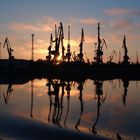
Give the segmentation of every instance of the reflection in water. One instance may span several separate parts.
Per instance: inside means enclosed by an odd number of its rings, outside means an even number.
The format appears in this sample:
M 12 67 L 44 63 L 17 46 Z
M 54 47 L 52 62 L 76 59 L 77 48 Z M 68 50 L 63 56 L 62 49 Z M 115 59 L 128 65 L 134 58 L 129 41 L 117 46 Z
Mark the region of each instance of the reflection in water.
M 52 84 L 54 91 L 53 90 L 52 94 L 54 97 L 54 102 L 52 102 L 52 103 L 54 107 L 54 109 L 52 117 L 52 121 L 54 125 L 55 125 L 55 124 L 59 126 L 58 116 L 59 116 L 61 106 L 60 108 L 59 94 L 60 84 L 60 83 L 57 82 L 59 81 L 54 81 Z
M 97 99 L 97 116 L 92 128 L 92 132 L 95 136 L 97 133 L 96 127 L 100 114 L 100 107 L 102 103 L 104 103 L 105 100 L 107 96 L 107 93 L 104 98 L 103 91 L 103 81 L 96 81 L 94 82 L 95 88 L 95 92 L 96 94 L 95 99 Z
M 47 118 L 49 123 L 54 125 L 60 127 L 68 128 L 68 126 L 72 127 L 72 129 L 76 129 L 76 131 L 89 131 L 88 127 L 89 129 L 90 127 L 90 134 L 92 131 L 92 134 L 97 135 L 101 135 L 101 127 L 98 131 L 97 128 L 97 123 L 99 129 L 99 122 L 103 123 L 103 128 L 105 127 L 109 127 L 110 123 L 112 123 L 113 127 L 120 125 L 120 129 L 115 132 L 113 132 L 113 137 L 119 140 L 119 139 L 123 139 L 123 135 L 119 135 L 121 134 L 121 128 L 123 133 L 124 126 L 120 123 L 120 124 L 116 120 L 111 122 L 112 118 L 110 117 L 114 117 L 116 119 L 121 118 L 123 122 L 123 116 L 121 111 L 119 107 L 117 109 L 118 99 L 120 100 L 120 98 L 114 98 L 120 96 L 118 95 L 120 94 L 114 95 L 110 93 L 114 93 L 114 92 L 117 88 L 115 81 L 110 81 L 111 86 L 111 90 L 108 92 L 109 91 L 104 91 L 103 85 L 107 85 L 105 84 L 109 82 L 95 80 L 93 85 L 92 80 L 91 82 L 91 88 L 88 84 L 88 89 L 85 85 L 85 81 L 64 81 L 56 79 L 47 79 L 47 84 L 45 79 L 45 82 L 46 86 L 40 84 L 41 85 L 39 90 L 43 89 L 42 90 L 41 93 L 46 90 L 47 86 L 47 93 L 48 101 L 49 105 L 46 107 L 41 104 L 46 103 L 46 99 L 47 98 L 44 98 L 46 94 L 39 95 L 40 99 L 37 99 L 37 94 L 33 92 L 37 92 L 34 88 L 36 82 L 32 80 L 31 79 L 31 83 L 26 84 L 30 86 L 28 88 L 31 93 L 28 97 L 30 100 L 29 99 L 30 111 L 30 117 L 32 118 L 37 115 L 38 110 L 41 110 L 41 107 L 47 108 L 48 110 Z M 124 90 L 121 99 L 121 104 L 123 101 L 123 105 L 126 106 L 126 102 L 127 94 L 129 87 L 129 82 L 126 78 L 122 80 Z M 3 96 L 5 104 L 8 104 L 9 98 L 11 94 L 13 91 L 12 87 L 13 83 L 9 83 L 6 93 L 3 93 Z M 101 118 L 102 114 L 104 117 L 105 115 L 104 111 L 100 112 L 103 105 L 105 106 L 102 110 L 105 108 L 109 111 L 108 112 L 112 109 L 113 110 L 110 114 L 108 113 L 106 117 L 107 118 Z M 26 101 L 21 99 L 20 98 L 14 98 L 14 102 L 19 101 L 21 105 L 22 103 L 25 105 L 25 101 L 27 103 L 28 98 Z M 33 99 L 34 101 L 34 96 L 39 103 L 39 107 L 38 109 L 36 105 L 36 110 L 33 109 L 34 104 Z M 93 102 L 92 97 L 94 98 L 93 91 L 90 91 L 93 87 L 94 86 L 95 87 L 95 98 L 97 102 L 94 106 L 92 105 L 96 102 Z M 104 120 L 108 120 L 108 125 L 104 127 Z M 94 113 L 96 117 L 94 121 L 91 119 Z M 109 99 L 114 99 L 114 102 L 109 102 Z M 127 102 L 127 106 L 130 106 L 129 102 Z M 77 113 L 78 109 L 79 109 L 81 113 Z M 108 94 L 109 94 L 107 102 L 106 99 Z M 15 93 L 17 89 L 18 88 L 15 88 L 14 93 Z M 97 111 L 95 113 L 94 111 L 97 107 Z M 120 86 L 121 82 L 120 80 L 119 82 L 119 86 Z M 18 94 L 14 94 L 14 97 L 18 96 L 16 95 Z M 126 113 L 130 110 L 125 110 L 127 111 L 123 113 Z M 80 105 L 80 109 L 78 108 L 79 103 Z M 90 96 L 90 99 L 86 98 Z M 42 103 L 43 98 L 45 101 L 43 102 Z M 44 111 L 43 114 L 47 114 Z M 132 125 L 128 123 L 127 125 Z M 106 104 L 103 103 L 106 101 Z M 91 96 L 89 93 L 91 92 Z M 19 97 L 22 95 L 21 93 Z M 117 115 L 117 111 L 119 112 Z M 90 114 L 89 116 L 86 114 Z M 12 104 L 11 101 L 10 104 Z M 118 132 L 119 131 L 119 133 L 115 133 Z M 21 91 L 24 92 L 26 91 Z M 86 128 L 85 130 L 83 129 Z
M 8 105 L 9 98 L 11 94 L 12 90 L 13 91 L 11 82 L 8 86 L 7 91 L 6 93 L 3 93 L 3 97 L 6 105 L 7 103 Z
M 69 81 L 68 81 L 66 85 L 67 97 L 67 108 L 66 115 L 64 120 L 64 124 L 65 128 L 67 128 L 66 124 L 69 113 L 70 105 L 70 97 L 71 85 Z
M 82 94 L 84 82 L 80 82 L 79 84 L 78 82 L 78 87 L 77 88 L 79 91 L 79 97 L 81 109 L 80 110 L 80 115 L 78 120 L 75 126 L 76 130 L 79 131 L 80 131 L 78 128 L 78 127 L 80 123 L 83 112 L 84 104 L 82 96 L 83 92 Z
M 126 79 L 121 80 L 123 81 L 124 93 L 122 95 L 123 103 L 125 108 L 126 103 L 126 99 L 128 90 L 129 83 L 130 82 Z
M 116 134 L 117 140 L 121 140 L 122 138 L 119 133 Z
M 64 93 L 65 82 L 62 82 L 58 80 L 59 81 L 55 80 L 54 81 L 52 80 L 48 80 L 48 83 L 46 85 L 48 88 L 48 92 L 50 103 L 50 105 L 48 117 L 48 122 L 50 122 L 51 113 L 52 107 L 53 105 L 54 109 L 52 115 L 52 122 L 53 124 L 58 126 L 61 127 L 60 123 L 63 110 L 63 99 L 64 95 L 65 91 Z M 59 97 L 60 86 L 61 87 L 62 87 L 61 97 Z M 53 91 L 52 89 L 53 87 Z
M 34 82 L 35 81 L 31 80 L 31 108 L 30 117 L 33 118 L 33 100 L 34 88 Z
M 50 104 L 49 107 L 50 105 L 48 116 L 48 122 L 50 122 L 50 118 L 52 106 L 52 97 L 51 84 L 52 81 L 50 80 L 47 81 L 49 82 L 45 85 L 48 87 L 48 92 Z
M 63 100 L 65 92 L 66 89 L 67 95 L 67 108 L 66 115 L 64 121 L 64 125 L 66 129 L 66 126 L 67 128 L 66 123 L 68 117 L 70 105 L 70 95 L 71 85 L 70 81 L 66 82 L 58 80 L 51 80 L 53 79 L 47 81 L 49 82 L 45 85 L 48 87 L 48 92 L 50 103 L 49 111 L 48 116 L 48 122 L 51 122 L 51 120 L 53 124 L 58 126 L 61 127 L 62 127 L 60 123 L 63 111 L 64 106 L 63 104 Z M 61 95 L 59 96 L 60 89 L 61 87 Z M 53 105 L 53 111 L 51 115 L 52 107 Z M 51 117 L 52 114 L 52 119 Z

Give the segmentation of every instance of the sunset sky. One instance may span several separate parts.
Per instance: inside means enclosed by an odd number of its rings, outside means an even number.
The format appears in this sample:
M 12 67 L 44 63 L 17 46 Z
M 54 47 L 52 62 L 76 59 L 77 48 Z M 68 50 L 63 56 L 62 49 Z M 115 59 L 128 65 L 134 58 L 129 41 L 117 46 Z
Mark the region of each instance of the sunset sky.
M 140 54 L 140 1 L 138 0 L 76 0 L 0 0 L 0 41 L 3 47 L 4 38 L 8 37 L 11 45 L 14 50 L 14 54 L 15 58 L 27 59 L 31 59 L 31 33 L 35 34 L 35 59 L 45 59 L 47 53 L 47 49 L 49 45 L 49 39 L 52 32 L 54 35 L 54 26 L 56 23 L 59 27 L 59 22 L 63 21 L 62 22 L 64 26 L 64 32 L 65 38 L 64 42 L 66 47 L 67 41 L 67 29 L 68 25 L 71 25 L 71 47 L 72 51 L 76 51 L 78 54 L 81 32 L 81 28 L 84 28 L 85 35 L 84 50 L 85 55 L 85 51 L 92 62 L 93 61 L 95 46 L 94 48 L 94 43 L 97 42 L 97 23 L 100 22 L 101 24 L 101 36 L 107 41 L 108 49 L 104 48 L 104 61 L 108 60 L 109 55 L 114 49 L 118 54 L 119 50 L 123 56 L 122 44 L 123 36 L 126 35 L 127 41 L 128 53 L 130 57 L 130 61 L 136 61 L 136 51 L 139 51 L 139 56 Z M 1 47 L 2 54 L 1 58 L 7 58 L 7 50 Z M 114 56 L 114 61 L 118 61 L 118 56 L 115 58 Z

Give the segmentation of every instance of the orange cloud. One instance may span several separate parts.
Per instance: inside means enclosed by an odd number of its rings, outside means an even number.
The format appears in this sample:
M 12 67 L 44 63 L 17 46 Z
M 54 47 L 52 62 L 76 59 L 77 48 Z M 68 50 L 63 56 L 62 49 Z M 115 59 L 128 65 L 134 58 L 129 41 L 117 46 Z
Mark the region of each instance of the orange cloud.
M 85 38 L 85 43 L 90 43 L 95 44 L 93 43 L 97 42 L 97 37 L 96 36 L 86 35 Z
M 115 16 L 128 14 L 129 12 L 129 10 L 128 9 L 118 8 L 112 8 L 110 9 L 106 9 L 105 8 L 104 13 L 110 16 Z
M 49 17 L 45 16 L 40 19 L 42 20 L 38 20 L 41 22 L 31 23 L 24 23 L 12 22 L 9 26 L 10 28 L 17 31 L 17 30 L 20 31 L 25 31 L 23 30 L 30 31 L 35 31 L 33 32 L 37 31 L 35 32 L 40 31 L 49 32 L 54 30 L 54 26 L 55 24 L 59 24 L 59 22 L 55 19 L 53 17 Z
M 112 21 L 112 27 L 118 30 L 119 29 L 120 31 L 123 27 L 123 29 L 128 29 L 126 30 L 130 29 L 128 30 L 134 29 L 135 24 L 134 23 L 132 20 L 129 20 L 120 19 Z
M 81 19 L 81 23 L 90 25 L 97 24 L 98 20 L 97 22 L 97 19 L 93 18 L 84 18 L 86 19 Z
M 109 9 L 105 9 L 103 12 L 108 15 L 111 16 L 117 16 L 124 15 L 128 15 L 131 16 L 129 15 L 136 16 L 140 16 L 140 10 L 138 9 L 133 9 L 119 8 L 113 8 Z
M 16 30 L 25 30 L 34 31 L 38 31 L 39 29 L 40 28 L 36 26 L 31 24 L 24 23 L 20 23 L 12 22 L 10 26 L 11 29 Z

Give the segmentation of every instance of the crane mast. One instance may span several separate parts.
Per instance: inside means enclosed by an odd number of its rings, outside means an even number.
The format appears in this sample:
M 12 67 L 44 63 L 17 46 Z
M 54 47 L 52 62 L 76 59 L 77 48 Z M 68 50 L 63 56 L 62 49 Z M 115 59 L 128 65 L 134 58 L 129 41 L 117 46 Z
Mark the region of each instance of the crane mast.
M 34 34 L 30 35 L 32 36 L 32 49 L 31 54 L 32 52 L 31 56 L 31 60 L 34 61 Z
M 60 23 L 61 25 L 61 39 L 60 37 L 61 41 L 60 39 L 62 50 L 62 61 L 66 60 L 65 59 L 65 49 L 63 41 L 64 37 L 64 34 L 62 22 Z
M 125 64 L 129 64 L 129 60 L 128 51 L 126 44 L 126 37 L 124 35 L 123 43 L 122 47 L 124 50 L 123 62 L 121 63 Z
M 80 54 L 79 52 L 78 57 L 79 61 L 84 61 L 83 56 L 83 42 L 85 41 L 84 38 L 84 31 L 82 27 L 81 37 L 81 41 L 79 45 L 80 49 Z
M 98 64 L 102 64 L 103 61 L 102 60 L 103 53 L 101 45 L 100 32 L 100 23 L 98 23 L 98 29 L 97 27 L 98 31 L 98 38 L 97 43 L 98 41 L 97 45 L 96 56 L 95 55 L 94 59 L 97 65 Z
M 102 64 L 103 62 L 103 47 L 104 45 L 107 49 L 107 45 L 105 40 L 103 38 L 101 41 L 100 34 L 100 23 L 98 23 L 98 29 L 97 27 L 98 31 L 98 34 L 97 43 L 95 43 L 95 49 L 97 47 L 98 48 L 94 51 L 96 52 L 94 59 L 96 64 Z M 96 45 L 97 45 L 98 46 L 96 46 Z
M 70 45 L 70 26 L 68 26 L 68 38 L 67 51 L 66 56 L 69 63 L 70 61 L 71 54 Z

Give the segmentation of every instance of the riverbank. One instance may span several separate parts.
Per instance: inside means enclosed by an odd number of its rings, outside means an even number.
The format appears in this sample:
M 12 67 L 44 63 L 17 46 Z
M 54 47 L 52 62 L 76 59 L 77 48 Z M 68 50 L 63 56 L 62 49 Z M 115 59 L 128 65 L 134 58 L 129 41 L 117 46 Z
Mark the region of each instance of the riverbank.
M 86 133 L 80 132 L 76 132 L 69 130 L 67 130 L 62 128 L 54 127 L 42 122 L 37 121 L 33 119 L 22 117 L 12 115 L 7 113 L 1 112 L 0 113 L 0 123 L 1 121 L 0 130 L 0 136 L 2 137 L 6 137 L 7 139 L 22 140 L 47 140 L 55 140 L 59 139 L 64 140 L 101 140 L 107 140 L 106 138 L 100 137 L 96 137 L 92 135 Z

